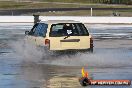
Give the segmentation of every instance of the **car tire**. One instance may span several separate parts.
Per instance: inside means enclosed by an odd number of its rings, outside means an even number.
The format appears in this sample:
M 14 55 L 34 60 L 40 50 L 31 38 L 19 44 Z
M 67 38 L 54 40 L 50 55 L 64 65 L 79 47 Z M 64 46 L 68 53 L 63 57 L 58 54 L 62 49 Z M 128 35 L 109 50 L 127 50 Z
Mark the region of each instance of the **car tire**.
M 93 53 L 93 48 L 90 48 L 89 51 L 91 53 Z

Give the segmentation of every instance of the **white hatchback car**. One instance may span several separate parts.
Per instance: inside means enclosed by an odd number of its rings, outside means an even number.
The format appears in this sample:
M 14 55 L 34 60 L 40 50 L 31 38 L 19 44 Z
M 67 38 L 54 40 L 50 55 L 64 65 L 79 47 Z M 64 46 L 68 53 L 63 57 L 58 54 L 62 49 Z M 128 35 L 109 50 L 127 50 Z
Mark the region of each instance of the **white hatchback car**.
M 90 34 L 89 33 L 89 32 L 83 23 L 74 21 L 64 20 L 48 20 L 50 21 L 43 22 L 39 22 L 33 26 L 34 27 L 30 30 L 32 31 L 26 31 L 25 33 L 27 37 L 28 40 L 39 46 L 44 46 L 48 48 L 49 50 L 54 51 L 68 51 L 66 50 L 73 51 L 88 51 L 88 50 L 92 52 L 93 52 L 93 40 Z

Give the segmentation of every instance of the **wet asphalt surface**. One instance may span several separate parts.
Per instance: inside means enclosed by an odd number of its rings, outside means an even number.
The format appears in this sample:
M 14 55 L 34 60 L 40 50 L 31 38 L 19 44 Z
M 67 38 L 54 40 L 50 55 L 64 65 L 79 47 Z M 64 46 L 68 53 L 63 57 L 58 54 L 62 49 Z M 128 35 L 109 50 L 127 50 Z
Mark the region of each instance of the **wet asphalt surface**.
M 47 54 L 46 51 L 41 50 L 36 48 L 36 47 L 29 44 L 25 44 L 23 40 L 24 38 L 24 31 L 26 30 L 30 30 L 32 26 L 32 24 L 0 24 L 0 88 L 82 88 L 78 82 L 78 78 L 81 77 L 81 68 L 84 67 L 89 72 L 90 76 L 94 79 L 125 79 L 132 80 L 132 26 L 130 25 L 91 25 L 86 27 L 88 27 L 90 32 L 94 38 L 94 52 L 93 54 L 87 53 L 79 53 L 75 55 L 65 55 L 57 57 L 53 57 Z M 85 88 L 132 88 L 131 84 L 130 86 L 91 86 Z

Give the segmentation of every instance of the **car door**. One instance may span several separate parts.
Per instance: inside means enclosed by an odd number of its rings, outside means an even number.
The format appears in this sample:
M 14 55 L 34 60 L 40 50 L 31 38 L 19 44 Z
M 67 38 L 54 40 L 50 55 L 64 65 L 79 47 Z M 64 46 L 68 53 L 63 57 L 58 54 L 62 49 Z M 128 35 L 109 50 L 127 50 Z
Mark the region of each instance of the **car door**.
M 35 29 L 34 36 L 35 37 L 34 40 L 36 45 L 40 46 L 44 46 L 45 44 L 45 39 L 47 31 L 48 25 L 49 24 L 42 23 L 38 23 L 38 24 Z
M 50 49 L 53 50 L 61 50 L 76 49 L 80 49 L 80 46 L 83 46 L 81 45 L 82 41 L 81 39 L 82 39 L 79 35 L 79 33 L 75 24 L 74 23 L 61 23 L 59 24 L 54 24 L 51 26 L 50 35 Z M 69 25 L 69 29 L 68 27 L 64 27 L 68 24 Z
M 44 44 L 44 38 L 46 37 L 47 29 L 48 25 L 44 23 L 39 23 L 35 24 L 29 33 L 28 40 L 29 40 L 36 45 L 41 46 L 45 45 Z

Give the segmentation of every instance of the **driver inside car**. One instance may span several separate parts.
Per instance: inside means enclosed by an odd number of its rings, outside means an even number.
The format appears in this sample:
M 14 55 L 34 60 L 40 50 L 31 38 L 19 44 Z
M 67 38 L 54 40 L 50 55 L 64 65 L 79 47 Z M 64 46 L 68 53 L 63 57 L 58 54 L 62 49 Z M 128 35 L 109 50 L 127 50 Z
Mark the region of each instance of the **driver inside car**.
M 63 34 L 66 35 L 73 35 L 73 31 L 72 24 L 64 24 L 63 29 Z

